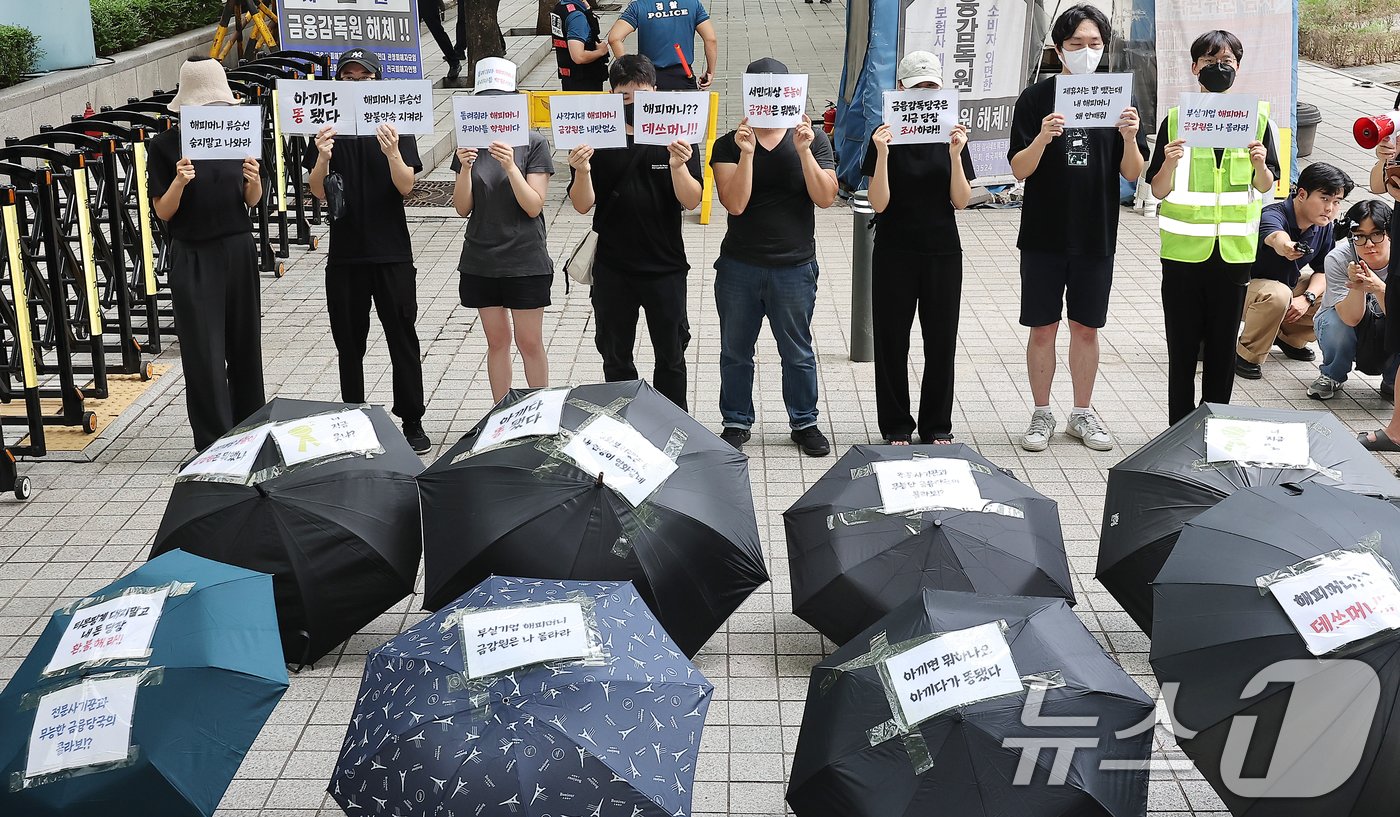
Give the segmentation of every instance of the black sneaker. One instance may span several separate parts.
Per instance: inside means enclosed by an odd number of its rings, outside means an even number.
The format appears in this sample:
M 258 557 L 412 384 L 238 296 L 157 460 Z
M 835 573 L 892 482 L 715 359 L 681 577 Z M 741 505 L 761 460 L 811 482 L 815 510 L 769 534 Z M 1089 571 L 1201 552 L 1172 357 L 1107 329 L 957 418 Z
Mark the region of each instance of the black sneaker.
M 422 426 L 421 421 L 403 421 L 403 433 L 408 443 L 416 454 L 425 454 L 431 450 L 432 445 Z
M 792 431 L 790 436 L 793 441 L 798 444 L 803 453 L 809 456 L 816 457 L 827 456 L 830 452 L 830 443 L 817 426 L 812 426 Z
M 720 436 L 722 440 L 728 443 L 737 450 L 742 450 L 743 445 L 750 441 L 751 435 L 750 430 L 733 427 L 725 427 Z
M 1313 350 L 1305 345 L 1300 347 L 1296 347 L 1286 343 L 1276 338 L 1275 345 L 1287 358 L 1298 361 L 1309 362 L 1315 360 L 1315 354 Z
M 1262 371 L 1260 365 L 1248 362 L 1237 354 L 1236 359 L 1235 368 L 1237 376 L 1247 379 L 1257 380 L 1262 378 Z
M 460 75 L 461 65 L 461 61 L 457 59 L 449 59 L 447 62 L 449 70 L 445 76 L 446 81 L 454 81 L 458 79 Z

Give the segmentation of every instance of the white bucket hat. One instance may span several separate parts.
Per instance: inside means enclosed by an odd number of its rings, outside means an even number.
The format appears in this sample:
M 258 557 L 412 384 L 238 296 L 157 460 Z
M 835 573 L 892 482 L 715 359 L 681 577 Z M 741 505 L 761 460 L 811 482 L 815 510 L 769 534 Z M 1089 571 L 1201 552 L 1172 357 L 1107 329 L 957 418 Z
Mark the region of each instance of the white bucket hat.
M 213 59 L 205 57 L 189 59 L 181 65 L 179 86 L 174 98 L 166 105 L 172 112 L 178 112 L 182 106 L 199 106 L 220 103 L 235 105 L 237 102 L 229 86 L 225 69 L 221 63 Z

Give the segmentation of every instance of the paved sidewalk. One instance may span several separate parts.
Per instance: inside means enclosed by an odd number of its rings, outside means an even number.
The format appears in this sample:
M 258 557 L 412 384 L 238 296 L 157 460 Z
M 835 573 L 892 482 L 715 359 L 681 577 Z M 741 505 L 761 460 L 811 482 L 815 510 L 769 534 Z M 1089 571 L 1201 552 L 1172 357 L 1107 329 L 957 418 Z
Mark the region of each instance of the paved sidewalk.
M 783 797 L 811 666 L 833 648 L 792 614 L 781 513 L 852 444 L 877 441 L 871 365 L 849 363 L 850 213 L 840 204 L 817 217 L 821 285 L 814 324 L 821 381 L 821 421 L 837 448 L 830 459 L 803 459 L 788 440 L 776 352 L 767 333 L 760 341 L 756 391 L 759 417 L 748 452 L 756 507 L 773 582 L 756 592 L 696 659 L 716 688 L 698 766 L 693 805 L 697 815 L 784 815 Z M 1103 333 L 1102 378 L 1094 401 L 1121 443 L 1117 451 L 1094 453 L 1061 433 L 1046 453 L 1028 454 L 1013 443 L 1032 410 L 1024 384 L 1024 331 L 1018 326 L 1017 211 L 973 211 L 960 215 L 966 258 L 955 433 L 1059 503 L 1082 620 L 1149 693 L 1158 691 L 1147 661 L 1148 641 L 1092 578 L 1107 468 L 1165 428 L 1165 354 L 1158 301 L 1157 239 L 1154 220 L 1124 210 L 1111 321 Z M 168 386 L 95 463 L 24 462 L 37 494 L 27 505 L 0 499 L 0 682 L 10 678 L 54 608 L 93 591 L 144 561 L 180 462 L 190 454 L 181 380 Z M 222 815 L 306 817 L 341 813 L 324 792 L 352 707 L 367 650 L 419 620 L 421 596 L 414 594 L 315 667 L 297 675 L 223 802 Z M 456 265 L 464 223 L 450 212 L 415 211 L 411 223 L 420 278 L 420 333 L 430 397 L 425 426 L 438 445 L 425 463 L 470 428 L 490 407 L 483 336 L 474 314 L 458 305 Z M 738 74 L 751 58 L 770 54 L 811 75 L 814 119 L 839 82 L 845 7 L 778 0 L 719 0 L 711 7 L 720 33 L 723 118 L 734 120 Z M 334 350 L 325 316 L 322 251 L 293 255 L 284 279 L 263 279 L 264 341 L 268 395 L 334 400 L 338 394 Z M 691 401 L 696 417 L 717 430 L 718 332 L 712 296 L 713 263 L 725 225 L 718 203 L 713 225 L 686 224 L 685 236 L 691 259 Z M 1391 91 L 1358 88 L 1343 74 L 1308 66 L 1301 71 L 1302 99 L 1321 105 L 1325 115 L 1314 158 L 1331 157 L 1363 180 L 1370 161 L 1349 139 L 1350 119 L 1390 104 Z M 554 383 L 586 383 L 601 378 L 586 291 L 565 292 L 561 273 L 544 323 Z M 1316 368 L 1274 356 L 1266 363 L 1264 380 L 1237 382 L 1236 400 L 1248 404 L 1318 409 L 1303 393 Z M 1158 817 L 1224 813 L 1218 800 L 1187 762 L 1176 771 L 1154 774 L 1150 809 Z M 1360 377 L 1326 406 L 1355 430 L 1377 426 L 1391 411 L 1376 393 L 1377 378 Z M 562 259 L 589 225 L 562 200 L 568 167 L 560 154 L 548 209 L 550 251 Z M 372 400 L 390 397 L 389 361 L 376 321 L 365 371 Z M 1062 418 L 1071 406 L 1062 335 L 1060 370 L 1053 402 Z M 549 59 L 525 83 L 553 87 Z M 1158 747 L 1163 760 L 1184 759 L 1159 729 Z M 649 351 L 642 349 L 638 370 L 650 370 Z

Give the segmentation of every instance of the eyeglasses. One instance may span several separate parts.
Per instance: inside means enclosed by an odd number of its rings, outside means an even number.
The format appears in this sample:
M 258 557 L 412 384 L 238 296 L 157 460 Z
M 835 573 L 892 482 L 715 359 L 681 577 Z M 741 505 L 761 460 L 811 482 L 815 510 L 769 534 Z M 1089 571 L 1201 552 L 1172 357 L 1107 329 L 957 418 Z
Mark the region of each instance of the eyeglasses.
M 1358 244 L 1363 244 L 1379 245 L 1389 237 L 1389 234 L 1384 232 L 1376 232 L 1368 234 L 1352 233 L 1351 238 Z

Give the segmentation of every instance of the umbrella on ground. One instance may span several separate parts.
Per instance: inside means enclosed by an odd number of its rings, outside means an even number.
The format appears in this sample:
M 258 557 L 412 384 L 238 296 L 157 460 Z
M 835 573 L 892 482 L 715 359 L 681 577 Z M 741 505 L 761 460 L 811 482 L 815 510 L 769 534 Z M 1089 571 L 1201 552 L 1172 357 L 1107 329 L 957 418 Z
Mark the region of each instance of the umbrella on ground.
M 1074 598 L 1056 503 L 1020 482 L 964 444 L 945 446 L 854 446 L 784 514 L 794 612 L 835 643 L 842 644 L 924 588 L 1010 595 Z M 902 463 L 941 475 L 949 465 L 961 469 L 963 483 L 972 480 L 976 492 L 965 497 L 944 495 L 887 507 L 916 507 L 908 512 L 887 512 L 882 490 L 901 476 L 913 482 L 919 471 L 895 476 L 875 473 L 875 463 Z M 968 463 L 946 463 L 949 458 Z
M 1395 721 L 1395 703 L 1400 693 L 1400 644 L 1393 630 L 1358 642 L 1338 655 L 1347 660 L 1319 660 L 1298 628 L 1302 626 L 1313 640 L 1333 639 L 1364 626 L 1373 615 L 1396 623 L 1396 611 L 1386 612 L 1375 596 L 1397 597 L 1391 573 L 1381 565 L 1392 590 L 1362 583 L 1353 567 L 1379 556 L 1400 565 L 1400 511 L 1389 503 L 1314 483 L 1244 489 L 1189 522 L 1153 586 L 1155 604 L 1150 663 L 1161 684 L 1179 683 L 1172 711 L 1179 744 L 1235 815 L 1278 817 L 1392 814 L 1400 800 L 1400 726 Z M 1310 572 L 1272 590 L 1261 590 L 1258 579 L 1315 559 L 1322 573 Z M 1347 562 L 1318 556 L 1342 550 Z M 1308 613 L 1291 619 L 1288 610 Z
M 383 813 L 390 805 L 402 817 L 445 814 L 608 815 L 670 817 L 689 813 L 697 753 L 713 687 L 668 637 L 630 583 L 554 581 L 493 576 L 462 598 L 369 653 L 356 707 L 328 790 L 348 815 Z M 580 649 L 551 653 L 586 657 L 520 665 L 530 649 L 544 646 L 533 637 L 572 628 Z
M 768 579 L 760 546 L 745 457 L 644 382 L 631 381 L 540 392 L 510 392 L 496 410 L 419 476 L 423 513 L 426 609 L 437 609 L 492 574 L 598 581 L 631 581 L 687 656 L 695 654 L 751 592 Z M 472 451 L 480 434 L 490 435 L 504 427 L 495 421 L 524 410 L 539 418 L 550 413 L 537 407 L 552 400 L 560 432 L 510 439 Z M 627 475 L 640 473 L 648 481 L 642 489 Z
M 212 559 L 274 575 L 274 590 L 286 661 L 305 665 L 319 659 L 414 590 L 421 547 L 418 496 L 414 478 L 423 466 L 382 408 L 277 398 L 270 402 L 191 463 L 177 480 L 155 539 L 152 556 L 178 548 Z
M 1236 491 L 1247 487 L 1288 483 L 1329 485 L 1364 495 L 1400 497 L 1400 483 L 1331 413 L 1261 408 L 1207 403 L 1112 468 L 1108 477 L 1096 577 L 1145 633 L 1152 635 L 1152 596 L 1150 585 L 1169 555 L 1184 524 Z M 1206 421 L 1214 417 L 1272 424 L 1306 424 L 1308 467 L 1275 467 L 1224 462 L 1207 463 Z
M 1148 757 L 1151 749 L 1153 702 L 1103 650 L 1062 599 L 999 597 L 925 589 L 813 668 L 786 799 L 798 816 L 839 815 L 846 817 L 913 817 L 930 814 L 1032 817 L 1141 817 L 1146 811 Z M 1078 719 L 1093 725 L 1025 724 L 1031 694 L 1042 718 Z M 1029 781 L 1020 776 L 1022 754 L 1042 745 Z M 1058 781 L 1052 766 L 1066 760 L 1062 749 L 1052 765 L 1050 746 L 1074 746 Z
M 0 814 L 57 817 L 180 817 L 213 814 L 246 753 L 289 684 L 278 641 L 270 577 L 176 551 L 149 562 L 90 597 L 56 613 L 0 697 Z

